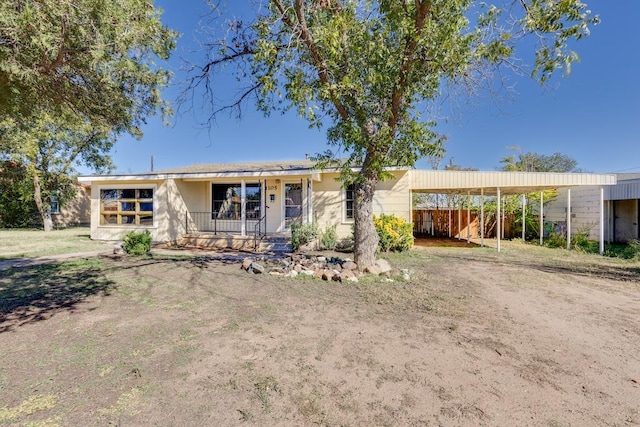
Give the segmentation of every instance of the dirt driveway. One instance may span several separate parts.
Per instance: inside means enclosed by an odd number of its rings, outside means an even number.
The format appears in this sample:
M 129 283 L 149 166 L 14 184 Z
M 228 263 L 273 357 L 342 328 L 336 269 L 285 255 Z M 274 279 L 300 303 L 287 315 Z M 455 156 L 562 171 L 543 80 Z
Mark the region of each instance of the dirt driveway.
M 393 265 L 411 270 L 411 281 L 370 279 L 351 284 L 247 274 L 236 263 L 197 258 L 129 259 L 109 256 L 0 271 L 0 425 L 155 425 L 410 426 L 619 426 L 640 425 L 640 264 L 545 249 L 520 253 L 507 247 L 501 255 L 487 248 L 421 248 L 389 258 Z

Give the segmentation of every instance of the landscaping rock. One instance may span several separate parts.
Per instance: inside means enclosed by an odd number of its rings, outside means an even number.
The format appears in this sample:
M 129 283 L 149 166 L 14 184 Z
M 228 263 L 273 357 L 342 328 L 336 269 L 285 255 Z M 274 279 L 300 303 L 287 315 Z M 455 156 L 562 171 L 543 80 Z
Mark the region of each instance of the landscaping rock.
M 380 270 L 381 271 L 377 274 L 383 274 L 390 273 L 392 269 L 392 268 L 388 261 L 384 259 L 379 259 L 377 260 L 376 261 L 376 265 Z
M 365 273 L 367 273 L 375 275 L 380 275 L 382 270 L 378 266 L 377 264 L 366 268 L 364 269 Z
M 258 263 L 254 262 L 252 262 L 249 268 L 250 268 L 253 273 L 256 274 L 260 274 L 264 273 L 265 269 L 265 267 Z
M 114 244 L 113 253 L 114 254 L 119 255 L 124 254 L 124 251 L 122 247 L 123 246 L 123 242 L 118 242 Z
M 350 277 L 346 278 L 347 283 L 348 282 L 357 283 L 359 281 L 357 277 L 355 276 Z
M 242 263 L 241 268 L 241 269 L 246 271 L 247 270 L 250 268 L 253 261 L 251 258 L 245 258 Z
M 284 277 L 290 278 L 294 278 L 298 276 L 299 273 L 295 270 L 292 270 L 283 275 L 285 276 Z
M 312 270 L 301 270 L 299 273 L 299 275 L 301 275 L 305 276 L 310 277 L 314 276 L 315 272 Z
M 352 270 L 357 270 L 357 264 L 354 262 L 350 260 L 349 260 L 342 262 L 342 269 L 345 270 L 349 270 L 354 271 Z

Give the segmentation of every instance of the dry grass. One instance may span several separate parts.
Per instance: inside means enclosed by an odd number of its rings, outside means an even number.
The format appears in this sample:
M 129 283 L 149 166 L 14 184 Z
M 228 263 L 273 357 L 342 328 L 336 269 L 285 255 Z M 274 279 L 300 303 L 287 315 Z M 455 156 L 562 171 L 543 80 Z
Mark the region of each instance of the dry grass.
M 69 229 L 56 230 L 46 233 L 41 230 L 13 229 L 0 229 L 0 259 L 5 258 L 16 258 L 45 256 L 88 251 L 107 250 L 110 246 L 103 241 L 94 241 L 90 239 L 90 228 L 67 228 Z

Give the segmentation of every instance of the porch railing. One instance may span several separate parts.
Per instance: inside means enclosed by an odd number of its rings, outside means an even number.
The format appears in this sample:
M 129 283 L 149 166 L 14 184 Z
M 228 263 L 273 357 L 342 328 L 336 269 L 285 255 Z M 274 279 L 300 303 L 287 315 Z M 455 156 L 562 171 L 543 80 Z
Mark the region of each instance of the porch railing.
M 225 212 L 224 213 L 213 212 L 185 212 L 185 229 L 187 234 L 198 232 L 210 232 L 215 234 L 220 233 L 240 233 L 242 230 L 242 221 L 239 216 L 231 215 Z M 246 218 L 246 230 L 249 230 L 262 222 L 262 218 L 258 219 Z
M 266 215 L 263 215 L 257 222 L 254 227 L 254 251 L 257 250 L 258 245 L 258 241 L 263 238 L 266 234 Z

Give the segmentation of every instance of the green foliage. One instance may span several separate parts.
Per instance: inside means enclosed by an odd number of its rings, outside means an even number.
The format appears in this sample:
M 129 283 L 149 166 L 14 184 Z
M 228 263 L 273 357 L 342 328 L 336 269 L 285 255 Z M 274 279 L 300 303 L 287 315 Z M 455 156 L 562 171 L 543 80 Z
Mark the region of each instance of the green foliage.
M 296 250 L 301 246 L 311 242 L 318 238 L 319 232 L 317 224 L 314 222 L 306 224 L 292 224 L 291 229 L 291 236 L 292 234 L 291 242 L 293 249 Z
M 545 238 L 543 243 L 545 247 L 552 248 L 566 248 L 567 244 L 565 237 L 559 234 L 555 233 L 551 233 L 547 238 Z
M 49 0 L 29 1 L 0 1 L 0 113 L 0 117 L 27 118 L 34 112 L 46 111 L 55 114 L 69 110 L 97 125 L 103 125 L 139 135 L 139 128 L 146 116 L 164 106 L 160 97 L 160 88 L 167 84 L 170 74 L 154 63 L 154 58 L 167 59 L 175 45 L 176 33 L 164 26 L 160 19 L 161 12 L 147 0 L 108 1 L 80 0 L 70 1 Z
M 338 245 L 338 239 L 336 230 L 337 226 L 333 225 L 328 227 L 323 231 L 321 231 L 320 236 L 320 241 L 322 249 L 330 250 L 334 250 Z
M 15 162 L 7 161 L 0 163 L 0 228 L 23 228 L 34 226 L 37 222 L 38 214 L 36 206 L 33 200 L 33 186 L 31 181 L 28 177 L 26 168 L 22 165 Z
M 400 252 L 408 250 L 412 247 L 414 242 L 412 225 L 403 218 L 394 215 L 382 214 L 378 217 L 374 215 L 374 223 L 379 239 L 379 250 L 383 252 L 395 251 Z
M 513 155 L 507 156 L 500 160 L 503 165 L 502 170 L 509 171 L 544 172 L 577 172 L 577 161 L 567 155 L 560 153 L 555 153 L 551 155 L 547 155 L 530 152 L 525 153 L 519 153 L 517 157 Z
M 139 232 L 132 231 L 126 234 L 123 238 L 123 245 L 122 247 L 125 252 L 130 255 L 143 255 L 148 253 L 151 249 L 151 244 L 152 240 L 150 232 L 147 230 L 143 230 L 145 231 Z

